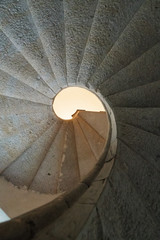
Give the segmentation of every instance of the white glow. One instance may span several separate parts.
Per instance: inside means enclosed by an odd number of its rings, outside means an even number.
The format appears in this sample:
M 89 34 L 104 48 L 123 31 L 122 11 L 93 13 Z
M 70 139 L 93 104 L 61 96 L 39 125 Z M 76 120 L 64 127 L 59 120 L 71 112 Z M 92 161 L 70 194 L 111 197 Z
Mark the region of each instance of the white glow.
M 10 219 L 4 211 L 0 208 L 0 223 L 10 220 Z
M 75 87 L 68 87 L 60 92 L 55 98 L 53 105 L 53 108 L 57 116 L 63 119 L 72 119 L 72 115 L 78 110 L 98 111 L 105 111 L 103 104 L 101 102 L 97 96 L 91 92 L 83 88 Z

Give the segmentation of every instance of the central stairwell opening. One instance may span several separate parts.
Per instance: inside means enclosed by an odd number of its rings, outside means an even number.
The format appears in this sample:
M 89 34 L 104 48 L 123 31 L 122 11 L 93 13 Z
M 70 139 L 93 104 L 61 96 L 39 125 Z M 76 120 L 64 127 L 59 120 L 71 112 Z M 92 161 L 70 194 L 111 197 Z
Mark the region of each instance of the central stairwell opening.
M 98 112 L 102 111 L 105 112 L 105 110 L 104 106 L 99 98 L 92 92 L 84 88 L 78 87 L 68 87 L 59 92 L 56 96 L 53 101 L 53 109 L 56 115 L 60 118 L 64 120 L 68 120 L 73 118 L 73 117 L 77 111 L 78 110 L 83 110 L 87 111 Z
M 56 149 L 54 153 L 59 152 L 57 159 L 59 160 L 58 167 L 57 180 L 56 187 L 53 192 L 49 190 L 49 193 L 55 193 L 66 192 L 71 190 L 75 188 L 92 170 L 99 160 L 105 149 L 109 136 L 110 128 L 110 124 L 109 120 L 108 115 L 104 106 L 99 97 L 92 92 L 82 87 L 67 87 L 62 90 L 57 94 L 53 100 L 53 112 L 62 123 L 59 133 L 61 133 L 61 137 L 56 140 L 58 133 L 54 141 L 59 148 Z M 52 174 L 50 170 L 49 177 L 50 179 Z

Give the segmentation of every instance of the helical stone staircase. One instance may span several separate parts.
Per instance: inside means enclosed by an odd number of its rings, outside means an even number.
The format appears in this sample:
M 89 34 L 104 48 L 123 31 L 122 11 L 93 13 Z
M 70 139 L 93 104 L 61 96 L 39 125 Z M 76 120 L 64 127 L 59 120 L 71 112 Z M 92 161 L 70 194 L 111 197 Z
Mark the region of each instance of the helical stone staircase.
M 160 240 L 160 106 L 160 0 L 0 0 L 0 181 L 12 185 L 9 189 L 16 187 L 17 194 L 21 194 L 25 188 L 26 200 L 28 195 L 50 198 L 42 203 L 4 223 L 0 224 L 0 240 L 32 240 L 65 240 L 69 239 L 86 240 Z M 53 111 L 52 104 L 57 93 L 66 88 L 74 86 L 88 89 L 97 95 L 106 108 L 106 112 L 93 112 L 78 110 L 70 121 L 60 120 Z M 14 198 L 10 190 L 10 200 Z M 0 205 L 3 194 L 1 190 Z

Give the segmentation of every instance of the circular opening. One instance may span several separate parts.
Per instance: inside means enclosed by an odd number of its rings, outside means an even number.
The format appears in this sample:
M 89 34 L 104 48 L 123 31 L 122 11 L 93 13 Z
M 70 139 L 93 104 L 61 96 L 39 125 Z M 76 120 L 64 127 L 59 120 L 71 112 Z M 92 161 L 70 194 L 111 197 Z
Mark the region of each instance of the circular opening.
M 73 118 L 73 114 L 75 114 L 77 110 L 94 111 L 94 112 L 105 111 L 105 109 L 102 103 L 98 97 L 93 93 L 83 88 L 77 87 L 68 87 L 59 92 L 54 99 L 53 104 L 53 109 L 57 116 L 62 119 L 67 120 L 71 119 Z

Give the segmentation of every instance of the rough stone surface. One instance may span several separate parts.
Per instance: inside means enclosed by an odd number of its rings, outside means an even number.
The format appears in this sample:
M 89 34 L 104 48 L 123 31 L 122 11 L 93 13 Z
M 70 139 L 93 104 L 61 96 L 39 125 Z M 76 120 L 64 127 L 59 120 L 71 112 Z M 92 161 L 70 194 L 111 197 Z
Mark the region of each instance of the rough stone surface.
M 159 136 L 160 136 L 160 126 L 159 122 L 160 116 L 160 108 L 114 108 L 117 119 L 121 122 L 129 124 L 137 127 L 142 129 L 143 130 L 150 132 Z
M 101 240 L 105 239 L 103 237 L 103 230 L 101 220 L 99 216 L 99 214 L 97 208 L 93 208 L 95 209 L 93 210 L 91 215 L 85 226 L 76 239 L 79 240 L 86 240 L 90 239 L 95 240 Z
M 127 124 L 123 123 L 119 123 L 118 126 L 118 138 L 126 143 L 129 147 L 135 151 L 141 156 L 147 160 L 156 167 L 157 171 L 159 169 L 160 171 L 160 163 L 159 158 L 160 160 L 159 149 L 160 140 L 159 136 L 153 134 L 143 130 Z
M 57 81 L 60 86 L 67 84 L 66 73 L 65 39 L 64 36 L 65 32 L 64 23 L 63 5 L 63 1 L 55 0 L 45 0 L 47 1 L 41 0 L 28 0 L 28 4 L 35 24 L 41 40 L 44 49 Z
M 112 77 L 107 80 L 101 87 L 101 92 L 106 95 L 104 96 L 112 95 L 130 89 L 150 83 L 159 80 L 160 76 L 159 64 L 160 48 L 160 42 L 153 47 L 138 58 L 126 67 L 121 70 L 116 74 Z
M 17 186 L 25 186 L 29 189 L 32 184 L 33 181 L 35 176 L 38 171 L 40 166 L 46 155 L 54 138 L 55 134 L 59 128 L 59 126 L 55 126 L 55 124 L 52 124 L 52 126 L 39 137 L 34 143 L 30 142 L 28 147 L 26 147 L 25 151 L 19 154 L 5 169 L 2 174 L 8 180 L 12 182 Z M 21 169 L 20 171 L 18 170 Z
M 109 100 L 111 101 L 114 106 L 123 107 L 160 107 L 160 90 L 159 88 L 160 84 L 160 80 L 159 82 L 158 80 L 154 82 L 146 85 L 124 91 L 110 96 L 108 96 Z M 153 97 L 154 95 L 154 99 Z
M 85 137 L 83 132 L 78 123 L 76 119 L 74 120 L 73 121 L 75 134 L 75 138 L 77 151 L 78 161 L 80 173 L 80 175 L 81 181 L 88 173 L 88 172 L 92 170 L 94 166 L 97 161 L 92 151 L 91 150 L 89 145 Z
M 72 239 L 76 239 L 77 234 L 82 228 L 84 224 L 84 223 L 88 218 L 90 213 L 93 208 L 93 205 L 87 204 L 80 204 L 76 203 L 72 208 L 71 211 L 66 211 L 62 216 L 58 218 L 56 222 L 48 226 L 41 232 L 34 237 L 35 240 L 39 240 L 44 239 L 48 240 L 53 239 L 62 240 L 66 239 L 67 240 Z
M 13 43 L 16 47 L 23 55 L 32 66 L 39 74 L 52 89 L 57 88 L 57 84 L 49 63 L 47 58 L 44 52 L 43 48 L 33 21 L 27 5 L 27 1 L 24 0 L 20 1 L 15 0 L 11 2 L 12 1 L 6 0 L 2 0 L 0 4 L 0 28 L 5 34 Z
M 36 175 L 33 180 L 33 182 L 31 186 L 32 189 L 36 189 L 38 192 L 49 193 L 53 194 L 57 193 L 57 189 L 59 177 L 60 165 L 60 160 L 62 157 L 64 145 L 64 137 L 66 129 L 66 124 L 63 123 L 58 130 L 57 130 L 49 150 L 48 151 Z M 57 144 L 59 147 L 60 151 L 57 150 Z
M 109 128 L 109 123 L 107 114 L 105 112 L 101 112 L 95 113 L 87 111 L 88 112 L 84 111 L 80 111 L 79 114 L 79 116 L 92 126 L 104 139 L 107 139 L 108 138 L 109 130 L 108 132 Z M 98 123 L 101 122 L 101 124 Z M 101 127 L 104 126 L 106 127 Z
M 67 124 L 64 138 L 64 144 L 62 152 L 62 156 L 60 161 L 59 172 L 58 187 L 58 191 L 69 191 L 75 187 L 80 181 L 80 174 L 78 160 L 76 145 L 74 133 L 74 127 L 72 122 L 70 120 Z
M 0 30 L 0 69 L 17 79 L 36 90 L 51 98 L 55 95 L 55 93 L 56 89 L 52 90 L 51 89 L 40 76 L 35 70 L 23 56 L 16 48 L 6 35 Z
M 97 200 L 98 200 L 101 193 L 106 182 L 104 180 L 101 180 L 93 182 L 89 188 L 78 201 L 79 203 L 84 204 L 96 204 Z
M 103 152 L 105 145 L 106 142 L 104 138 L 101 137 L 99 133 L 97 133 L 97 131 L 88 124 L 82 119 L 78 117 L 77 120 L 89 144 L 91 149 L 95 156 L 98 161 Z
M 113 0 L 115 1 L 107 0 L 99 0 L 95 13 L 94 18 L 88 39 L 85 49 L 84 55 L 77 80 L 84 83 L 89 80 L 89 79 L 103 60 L 105 56 L 109 51 L 119 36 L 140 6 L 144 0 L 137 0 L 133 2 L 127 0 L 121 1 Z
M 18 157 L 27 149 L 31 146 L 33 142 L 43 134 L 49 128 L 53 126 L 54 120 L 50 119 L 45 119 L 47 120 L 42 120 L 41 122 L 35 125 L 30 126 L 28 129 L 25 129 L 13 135 L 8 138 L 1 139 L 0 142 L 1 160 L 0 171 L 2 171 L 13 161 Z
M 51 100 L 42 94 L 38 92 L 29 86 L 16 79 L 15 78 L 0 70 L 0 83 L 1 81 L 0 90 L 0 94 L 3 96 L 12 97 L 14 98 L 27 100 L 31 101 L 48 105 L 51 105 Z
M 7 181 L 2 177 L 0 179 L 0 190 L 4 193 L 0 195 L 1 208 L 6 212 L 10 218 L 14 218 L 25 213 L 43 205 L 51 201 L 59 195 L 43 194 L 42 194 L 32 191 L 28 191 L 26 188 L 20 189 Z M 12 196 L 11 198 L 11 194 L 12 192 Z
M 75 83 L 77 80 L 77 78 L 81 62 L 83 58 L 84 50 L 86 45 L 90 30 L 94 17 L 94 15 L 98 0 L 89 0 L 85 1 L 77 0 L 69 1 L 71 0 L 64 0 L 64 10 L 65 30 L 66 52 L 67 75 L 67 80 L 69 84 Z
M 111 49 L 105 57 L 103 61 L 93 76 L 91 77 L 90 82 L 92 84 L 96 87 L 98 86 L 102 91 L 104 86 L 110 85 L 110 77 L 118 72 L 123 68 L 124 68 L 133 61 L 137 61 L 135 60 L 142 55 L 153 46 L 160 40 L 160 30 L 159 32 L 160 26 L 159 5 L 158 1 L 152 1 L 149 0 L 145 1 L 144 0 L 142 5 L 135 14 L 121 34 Z M 104 84 L 100 85 L 104 82 Z
M 103 167 L 96 178 L 95 181 L 103 180 L 109 177 L 109 175 L 114 163 L 114 158 L 109 161 L 104 163 Z
M 119 150 L 117 153 L 117 163 L 120 168 L 127 174 L 131 182 L 134 186 L 139 196 L 143 202 L 143 204 L 149 212 L 155 224 L 156 224 L 157 224 L 157 229 L 158 229 L 158 224 L 157 223 L 160 221 L 160 208 L 159 204 L 160 200 L 160 188 L 159 184 L 160 178 L 159 171 L 154 168 L 150 162 L 146 160 L 141 157 L 127 146 L 124 143 L 120 142 L 119 145 Z
M 77 81 L 77 85 L 96 91 L 98 96 L 103 93 L 103 99 L 106 104 L 111 122 L 112 133 L 109 151 L 103 160 L 97 161 L 85 137 L 78 123 L 74 121 L 75 137 L 70 124 L 65 136 L 64 152 L 67 162 L 61 160 L 61 170 L 62 190 L 66 189 L 67 184 L 62 177 L 67 176 L 71 184 L 75 185 L 74 179 L 66 174 L 73 167 L 82 178 L 86 176 L 70 193 L 63 193 L 60 197 L 45 205 L 8 222 L 0 225 L 0 240 L 55 239 L 74 239 L 133 240 L 160 240 L 160 198 L 159 191 L 160 153 L 159 149 L 160 143 L 159 135 L 160 123 L 159 117 L 160 99 L 159 51 L 160 31 L 160 0 L 102 0 L 94 1 L 66 0 L 62 1 L 22 0 L 0 0 L 0 70 L 1 74 L 0 95 L 0 133 L 2 137 L 0 141 L 0 168 L 2 172 L 16 162 L 16 159 L 23 156 L 22 170 L 24 178 L 27 174 L 24 169 L 28 162 L 35 160 L 39 164 L 45 159 L 47 168 L 52 161 L 54 147 L 52 145 L 54 137 L 58 136 L 54 126 L 56 119 L 52 112 L 51 99 L 60 89 L 59 85 L 66 87 L 66 76 L 70 85 Z M 100 125 L 100 134 L 103 138 L 105 130 L 101 125 L 103 121 L 96 120 L 95 129 Z M 117 133 L 114 117 L 114 111 L 118 128 Z M 116 133 L 118 134 L 118 150 L 116 155 L 117 142 Z M 43 183 L 48 184 L 49 174 Z M 28 154 L 24 159 L 25 152 L 31 153 L 30 158 Z M 44 178 L 39 176 L 41 185 Z M 79 162 L 79 172 L 75 166 Z M 56 135 L 52 137 L 51 128 Z M 105 161 L 104 168 L 98 173 Z M 36 173 L 33 168 L 30 173 Z M 77 161 L 73 165 L 73 158 Z M 75 139 L 77 145 L 75 150 Z
M 129 180 L 128 176 L 124 173 L 124 171 L 119 168 L 115 168 L 110 179 L 112 188 L 115 198 L 114 200 L 116 205 L 117 205 L 118 211 L 120 215 L 120 221 L 122 225 L 123 228 L 121 234 L 124 239 L 134 239 L 132 240 L 139 239 L 146 239 L 148 240 L 152 238 L 156 240 L 160 239 L 159 238 L 159 230 L 156 225 L 150 214 L 145 207 L 141 198 L 139 198 L 135 188 Z

